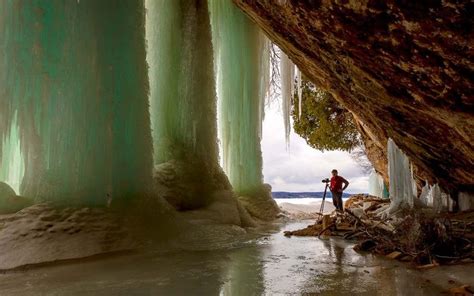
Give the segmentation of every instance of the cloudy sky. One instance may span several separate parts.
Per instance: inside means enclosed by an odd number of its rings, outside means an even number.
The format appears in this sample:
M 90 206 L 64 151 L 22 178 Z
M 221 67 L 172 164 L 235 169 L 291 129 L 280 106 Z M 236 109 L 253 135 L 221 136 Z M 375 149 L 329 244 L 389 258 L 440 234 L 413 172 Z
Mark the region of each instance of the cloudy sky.
M 368 178 L 353 160 L 347 152 L 338 151 L 322 152 L 309 147 L 303 139 L 293 132 L 290 137 L 290 147 L 289 151 L 286 149 L 282 113 L 276 102 L 266 109 L 263 131 L 262 149 L 263 153 L 263 169 L 265 182 L 271 184 L 273 191 L 287 191 L 291 192 L 308 191 L 323 191 L 324 187 L 321 180 L 330 176 L 331 170 L 335 168 L 344 177 L 350 182 L 347 192 L 352 193 L 368 192 Z

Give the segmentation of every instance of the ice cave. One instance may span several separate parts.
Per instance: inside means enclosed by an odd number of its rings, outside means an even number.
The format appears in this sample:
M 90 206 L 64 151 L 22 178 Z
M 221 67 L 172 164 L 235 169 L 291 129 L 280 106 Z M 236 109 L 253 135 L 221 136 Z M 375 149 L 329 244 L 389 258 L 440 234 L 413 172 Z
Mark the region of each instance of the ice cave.
M 406 1 L 179 0 L 0 0 L 0 295 L 348 295 L 474 295 L 474 59 L 474 5 L 468 0 Z

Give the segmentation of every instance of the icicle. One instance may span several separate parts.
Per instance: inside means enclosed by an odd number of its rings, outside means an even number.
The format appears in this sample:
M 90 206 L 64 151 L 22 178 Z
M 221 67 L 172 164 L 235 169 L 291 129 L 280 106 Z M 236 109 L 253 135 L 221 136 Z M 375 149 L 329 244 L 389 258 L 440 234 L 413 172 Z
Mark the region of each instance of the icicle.
M 292 97 L 293 99 L 294 89 L 295 67 L 293 63 L 285 53 L 281 52 L 280 68 L 281 78 L 282 105 L 283 117 L 284 121 L 285 133 L 285 138 L 287 146 L 289 145 L 289 140 L 291 129 L 291 121 L 290 119 L 291 115 Z
M 219 106 L 220 132 L 222 147 L 223 166 L 235 191 L 239 193 L 250 193 L 260 189 L 263 181 L 262 170 L 262 158 L 260 146 L 263 116 L 264 98 L 268 89 L 269 75 L 269 41 L 255 24 L 233 4 L 231 0 L 209 0 L 209 7 L 211 18 L 217 85 L 219 100 Z
M 462 211 L 466 211 L 473 210 L 474 208 L 474 194 L 472 193 L 464 192 L 460 192 L 458 196 L 458 200 L 459 210 Z
M 171 1 L 167 0 L 146 0 L 147 16 L 146 34 L 148 47 L 147 60 L 149 65 L 150 87 L 150 109 L 153 133 L 154 151 L 154 163 L 159 164 L 174 159 L 182 160 L 194 151 L 193 157 L 210 164 L 217 164 L 218 160 L 216 120 L 216 96 L 213 66 L 213 56 L 209 16 L 206 1 L 192 0 Z
M 414 197 L 417 197 L 418 195 L 417 189 L 417 185 L 415 179 L 414 180 L 413 166 L 414 165 L 410 164 L 411 181 L 412 187 L 412 192 Z
M 399 149 L 392 139 L 389 139 L 387 146 L 389 178 L 390 181 L 389 186 L 389 191 L 391 202 L 389 213 L 393 213 L 401 208 L 413 208 L 414 203 L 413 184 L 413 180 L 408 157 Z
M 378 197 L 383 198 L 384 196 L 384 184 L 382 176 L 381 176 L 377 173 L 378 172 L 372 171 L 369 177 L 369 195 L 377 196 Z
M 428 182 L 426 181 L 424 186 L 422 188 L 419 198 L 422 204 L 427 207 L 432 207 L 432 199 L 431 202 L 429 196 L 430 192 L 430 188 Z
M 441 189 L 440 189 L 438 184 L 434 184 L 430 189 L 430 195 L 429 200 L 431 200 L 432 201 L 433 209 L 437 214 L 443 210 L 443 202 Z
M 105 0 L 101 1 L 82 1 L 78 6 L 76 1 L 29 1 L 24 5 L 19 5 L 20 1 L 0 1 L 0 119 L 0 139 L 7 139 L 6 133 L 16 128 L 20 136 L 21 155 L 24 160 L 24 175 L 20 190 L 21 195 L 38 199 L 92 205 L 106 205 L 109 194 L 115 200 L 133 198 L 147 194 L 151 180 L 151 136 L 148 112 L 148 83 L 145 57 L 144 22 L 144 7 L 142 1 L 128 0 L 120 1 Z M 18 157 L 18 152 L 6 156 L 2 151 L 2 165 Z
M 301 118 L 302 110 L 302 75 L 301 71 L 297 68 L 296 69 L 297 73 L 296 78 L 297 76 L 297 87 L 298 105 L 298 116 L 299 120 Z
M 452 209 L 453 205 L 449 196 L 449 195 L 442 191 L 438 184 L 430 186 L 427 181 L 426 184 L 422 189 L 420 196 L 420 200 L 428 207 L 432 207 L 434 212 L 438 213 L 447 210 Z

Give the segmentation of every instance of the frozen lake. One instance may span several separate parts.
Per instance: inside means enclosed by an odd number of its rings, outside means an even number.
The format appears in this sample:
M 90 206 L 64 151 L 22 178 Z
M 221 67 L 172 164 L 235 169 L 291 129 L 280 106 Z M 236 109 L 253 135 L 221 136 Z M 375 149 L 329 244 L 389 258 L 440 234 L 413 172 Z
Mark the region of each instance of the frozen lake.
M 463 284 L 474 284 L 474 265 L 442 267 L 424 271 L 409 269 L 406 264 L 367 254 L 357 254 L 350 243 L 337 239 L 322 240 L 312 237 L 284 237 L 282 231 L 303 228 L 310 223 L 293 222 L 286 224 L 276 224 L 239 238 L 233 245 L 214 250 L 192 250 L 192 246 L 187 246 L 187 250 L 178 248 L 129 254 L 40 267 L 0 274 L 0 295 L 26 296 L 33 295 L 100 295 L 294 295 L 437 295 L 446 288 Z M 454 280 L 454 284 L 447 281 Z

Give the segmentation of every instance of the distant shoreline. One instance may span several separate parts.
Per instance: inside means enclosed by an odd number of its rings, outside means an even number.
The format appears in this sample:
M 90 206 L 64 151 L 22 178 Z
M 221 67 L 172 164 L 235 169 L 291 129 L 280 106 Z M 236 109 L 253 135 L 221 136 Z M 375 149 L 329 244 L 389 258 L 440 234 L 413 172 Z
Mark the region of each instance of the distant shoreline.
M 324 193 L 325 192 L 286 192 L 278 191 L 276 192 L 272 192 L 272 197 L 275 199 L 286 198 L 284 199 L 301 198 L 322 198 Z M 347 198 L 354 194 L 355 193 L 343 193 L 343 198 Z M 326 197 L 331 197 L 331 193 L 327 191 Z

